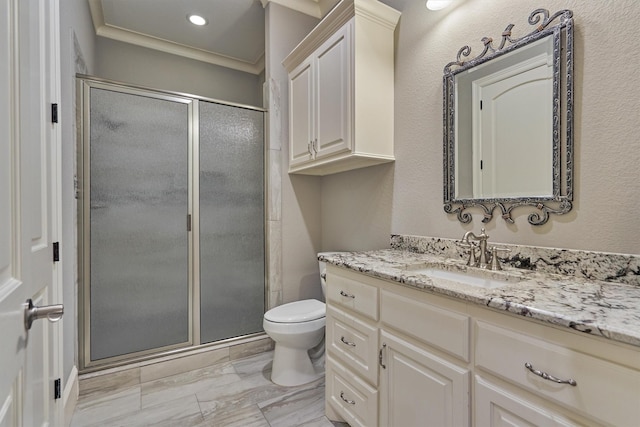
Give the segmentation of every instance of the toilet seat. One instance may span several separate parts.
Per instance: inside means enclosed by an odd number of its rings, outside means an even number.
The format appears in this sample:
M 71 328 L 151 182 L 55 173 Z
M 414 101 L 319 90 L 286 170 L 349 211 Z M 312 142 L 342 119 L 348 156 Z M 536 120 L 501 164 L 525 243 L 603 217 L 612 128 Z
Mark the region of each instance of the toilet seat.
M 271 309 L 265 313 L 264 318 L 265 320 L 276 323 L 300 323 L 313 321 L 325 317 L 326 311 L 325 305 L 323 302 L 313 299 L 308 299 L 284 304 Z

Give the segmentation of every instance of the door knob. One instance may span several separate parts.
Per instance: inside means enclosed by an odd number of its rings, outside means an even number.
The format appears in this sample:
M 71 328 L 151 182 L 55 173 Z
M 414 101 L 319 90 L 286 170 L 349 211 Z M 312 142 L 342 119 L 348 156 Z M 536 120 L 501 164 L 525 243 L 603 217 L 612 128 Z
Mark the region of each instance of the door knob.
M 35 320 L 43 318 L 47 318 L 51 322 L 56 322 L 62 318 L 64 310 L 62 304 L 37 307 L 33 305 L 32 299 L 27 299 L 24 306 L 24 322 L 26 330 L 30 330 L 33 322 Z

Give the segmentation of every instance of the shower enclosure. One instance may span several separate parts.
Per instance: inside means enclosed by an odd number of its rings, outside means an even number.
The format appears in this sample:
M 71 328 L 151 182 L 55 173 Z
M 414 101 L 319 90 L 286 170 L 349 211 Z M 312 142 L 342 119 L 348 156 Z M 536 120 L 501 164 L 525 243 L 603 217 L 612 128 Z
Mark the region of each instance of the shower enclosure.
M 265 306 L 264 110 L 185 95 L 139 88 L 79 75 L 77 82 L 82 115 L 78 125 L 82 141 L 78 163 L 79 167 L 80 274 L 79 305 L 80 366 L 84 372 L 192 347 L 260 333 Z

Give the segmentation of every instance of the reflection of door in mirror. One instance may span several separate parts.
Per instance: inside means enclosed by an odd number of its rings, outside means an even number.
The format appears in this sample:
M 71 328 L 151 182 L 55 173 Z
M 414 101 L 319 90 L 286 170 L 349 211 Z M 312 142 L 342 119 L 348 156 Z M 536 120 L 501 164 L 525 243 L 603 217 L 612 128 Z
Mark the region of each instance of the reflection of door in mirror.
M 553 69 L 552 56 L 545 53 L 474 81 L 473 85 L 473 168 L 474 198 L 504 198 L 517 197 L 523 194 L 536 197 L 552 196 L 553 192 L 552 183 L 552 143 Z

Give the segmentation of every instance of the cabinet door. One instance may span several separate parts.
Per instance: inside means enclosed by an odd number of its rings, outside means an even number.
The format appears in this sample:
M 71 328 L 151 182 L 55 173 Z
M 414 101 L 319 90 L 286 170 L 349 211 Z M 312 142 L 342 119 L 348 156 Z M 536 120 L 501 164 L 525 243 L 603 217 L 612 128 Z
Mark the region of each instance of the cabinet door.
M 476 376 L 475 385 L 475 422 L 477 426 L 496 427 L 572 426 L 578 426 L 575 422 L 540 405 L 536 405 L 525 398 L 503 389 L 489 382 L 482 377 Z
M 409 427 L 414 426 L 424 426 L 426 421 L 430 425 L 443 427 L 450 426 L 468 426 L 470 422 L 469 409 L 470 372 L 439 357 L 420 347 L 412 344 L 383 330 L 381 334 L 382 350 L 382 365 L 380 369 L 380 425 Z
M 313 138 L 313 127 L 312 123 L 313 115 L 313 81 L 312 58 L 304 62 L 290 73 L 289 78 L 290 82 L 289 86 L 290 110 L 290 137 L 289 152 L 290 165 L 294 165 L 310 161 L 313 157 L 313 150 L 311 146 Z
M 339 30 L 316 51 L 317 88 L 316 117 L 317 128 L 314 142 L 317 159 L 341 152 L 351 150 L 351 83 L 352 79 L 351 58 L 351 31 L 353 20 Z

